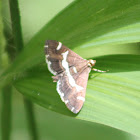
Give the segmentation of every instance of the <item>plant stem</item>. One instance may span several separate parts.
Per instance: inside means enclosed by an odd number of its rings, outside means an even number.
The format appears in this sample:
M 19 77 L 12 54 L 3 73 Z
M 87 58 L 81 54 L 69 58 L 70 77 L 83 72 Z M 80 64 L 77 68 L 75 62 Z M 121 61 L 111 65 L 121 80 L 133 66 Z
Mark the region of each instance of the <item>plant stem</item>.
M 9 0 L 10 7 L 10 11 L 12 24 L 12 28 L 14 39 L 15 46 L 17 50 L 18 53 L 22 51 L 21 50 L 23 49 L 23 41 L 22 32 L 20 20 L 20 16 L 19 12 L 18 1 L 16 0 Z
M 1 118 L 1 126 L 2 136 L 2 140 L 8 140 L 10 139 L 11 127 L 11 115 L 12 117 L 11 112 L 11 96 L 12 90 L 11 85 L 6 85 L 2 90 L 2 103 Z
M 18 8 L 19 3 L 18 5 L 18 0 L 9 0 L 10 7 L 11 19 L 12 23 L 12 27 L 14 39 L 15 46 L 17 51 L 17 54 L 19 54 L 22 50 L 24 46 L 23 42 L 22 31 L 20 20 L 19 7 Z M 24 99 L 24 102 L 27 115 L 27 118 L 30 130 L 31 135 L 33 140 L 37 140 L 38 138 L 36 127 L 35 118 L 33 108 L 33 106 L 32 102 L 27 99 Z
M 34 111 L 34 107 L 32 102 L 25 98 L 24 99 L 24 103 L 26 111 L 28 123 L 29 131 L 31 135 L 32 140 L 38 140 L 38 136 L 36 127 L 35 118 Z
M 12 92 L 11 88 L 12 89 L 10 84 L 5 84 L 2 89 L 0 87 L 1 94 L 2 92 L 1 97 L 1 115 L 0 113 L 1 117 L 1 127 L 0 125 L 1 129 L 1 139 L 4 140 L 8 140 L 10 139 L 11 131 L 11 122 L 12 118 L 10 117 L 12 117 L 11 110 L 11 100 Z M 4 30 L 3 27 L 3 22 L 1 9 L 2 5 L 1 3 L 2 3 L 0 0 L 0 73 L 4 70 L 2 69 L 6 69 L 9 63 L 8 64 L 9 60 L 9 59 L 7 51 L 5 51 L 6 43 L 6 42 L 3 30 Z M 5 79 L 4 79 L 0 81 L 2 84 L 6 80 Z

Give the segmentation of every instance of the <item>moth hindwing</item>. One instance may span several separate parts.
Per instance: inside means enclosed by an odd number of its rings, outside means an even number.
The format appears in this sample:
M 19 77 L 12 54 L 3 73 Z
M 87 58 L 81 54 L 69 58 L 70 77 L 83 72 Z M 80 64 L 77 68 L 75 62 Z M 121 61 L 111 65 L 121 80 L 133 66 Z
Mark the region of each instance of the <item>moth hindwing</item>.
M 54 82 L 57 82 L 57 92 L 58 92 L 60 96 L 62 101 L 66 104 L 67 108 L 73 112 L 73 113 L 77 114 L 81 109 L 85 100 L 85 96 L 87 84 L 89 73 L 91 71 L 91 67 L 94 66 L 96 61 L 94 60 L 86 60 L 81 57 L 77 54 L 65 46 L 60 42 L 53 40 L 47 40 L 45 45 L 45 49 L 46 63 L 47 61 L 49 71 L 54 75 L 53 78 Z

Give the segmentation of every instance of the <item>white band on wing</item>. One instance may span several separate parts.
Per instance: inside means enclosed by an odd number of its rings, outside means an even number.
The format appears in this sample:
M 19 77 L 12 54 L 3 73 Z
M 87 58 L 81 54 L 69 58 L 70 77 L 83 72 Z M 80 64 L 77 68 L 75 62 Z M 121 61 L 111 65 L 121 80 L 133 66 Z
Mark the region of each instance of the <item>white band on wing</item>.
M 68 77 L 69 83 L 72 87 L 76 87 L 76 89 L 78 92 L 82 90 L 83 88 L 84 90 L 84 88 L 76 84 L 75 81 L 71 75 L 69 70 L 69 66 L 67 60 L 66 61 L 67 57 L 67 56 L 69 52 L 67 51 L 64 53 L 62 53 L 63 58 L 62 63 L 62 65 L 65 69 L 66 73 Z
M 62 43 L 60 41 L 59 44 L 56 49 L 57 50 L 61 49 L 62 45 Z

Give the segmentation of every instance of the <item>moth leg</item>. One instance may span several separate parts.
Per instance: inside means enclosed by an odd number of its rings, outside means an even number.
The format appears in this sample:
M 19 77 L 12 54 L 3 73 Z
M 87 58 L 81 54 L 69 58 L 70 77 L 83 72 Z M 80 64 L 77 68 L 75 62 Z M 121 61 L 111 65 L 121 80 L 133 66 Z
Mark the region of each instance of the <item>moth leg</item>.
M 54 76 L 52 76 L 53 80 L 53 82 L 57 82 L 58 80 L 58 75 Z
M 110 70 L 104 71 L 100 70 L 95 68 L 91 69 L 94 71 L 101 72 L 106 72 Z
M 58 82 L 58 80 L 61 79 L 59 78 L 64 76 L 64 72 L 61 73 L 56 75 L 57 76 L 52 76 L 53 80 L 53 82 Z

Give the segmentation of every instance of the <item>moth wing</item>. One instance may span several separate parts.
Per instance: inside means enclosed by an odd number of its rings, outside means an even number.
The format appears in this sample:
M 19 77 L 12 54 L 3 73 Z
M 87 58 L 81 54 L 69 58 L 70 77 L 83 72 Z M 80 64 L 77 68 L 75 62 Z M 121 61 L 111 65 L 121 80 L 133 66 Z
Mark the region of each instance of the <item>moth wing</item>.
M 86 65 L 77 73 L 72 73 L 72 74 L 74 80 L 76 84 L 77 85 L 72 87 L 70 83 L 69 78 L 65 72 L 62 77 L 61 75 L 58 79 L 59 79 L 57 83 L 57 90 L 62 100 L 66 105 L 68 109 L 72 111 L 73 113 L 77 114 L 81 109 L 85 100 L 85 97 L 87 84 L 89 73 L 91 69 L 92 68 L 87 67 L 87 65 Z M 70 71 L 72 72 L 72 68 L 73 69 L 71 66 Z
M 51 73 L 55 75 L 53 78 L 56 83 L 57 80 L 57 90 L 63 102 L 65 102 L 66 105 L 68 109 L 72 111 L 74 113 L 78 113 L 81 109 L 83 105 L 85 98 L 86 89 L 89 72 L 90 72 L 91 68 L 89 68 L 87 64 L 87 60 L 84 59 L 74 52 L 68 48 L 63 45 L 59 42 L 52 40 L 48 40 L 46 43 L 45 47 L 46 61 L 48 64 L 48 69 L 49 69 Z
M 64 59 L 63 56 L 63 52 L 64 54 L 67 50 L 69 53 L 67 59 L 69 66 L 70 67 L 76 65 L 77 61 L 80 63 L 84 61 L 86 62 L 86 60 L 85 60 L 77 54 L 65 46 L 61 44 L 63 43 L 53 40 L 47 40 L 45 45 L 45 49 L 46 61 L 48 65 L 48 68 L 51 73 L 55 75 L 57 75 L 65 71 L 65 69 L 62 65 L 62 60 Z

